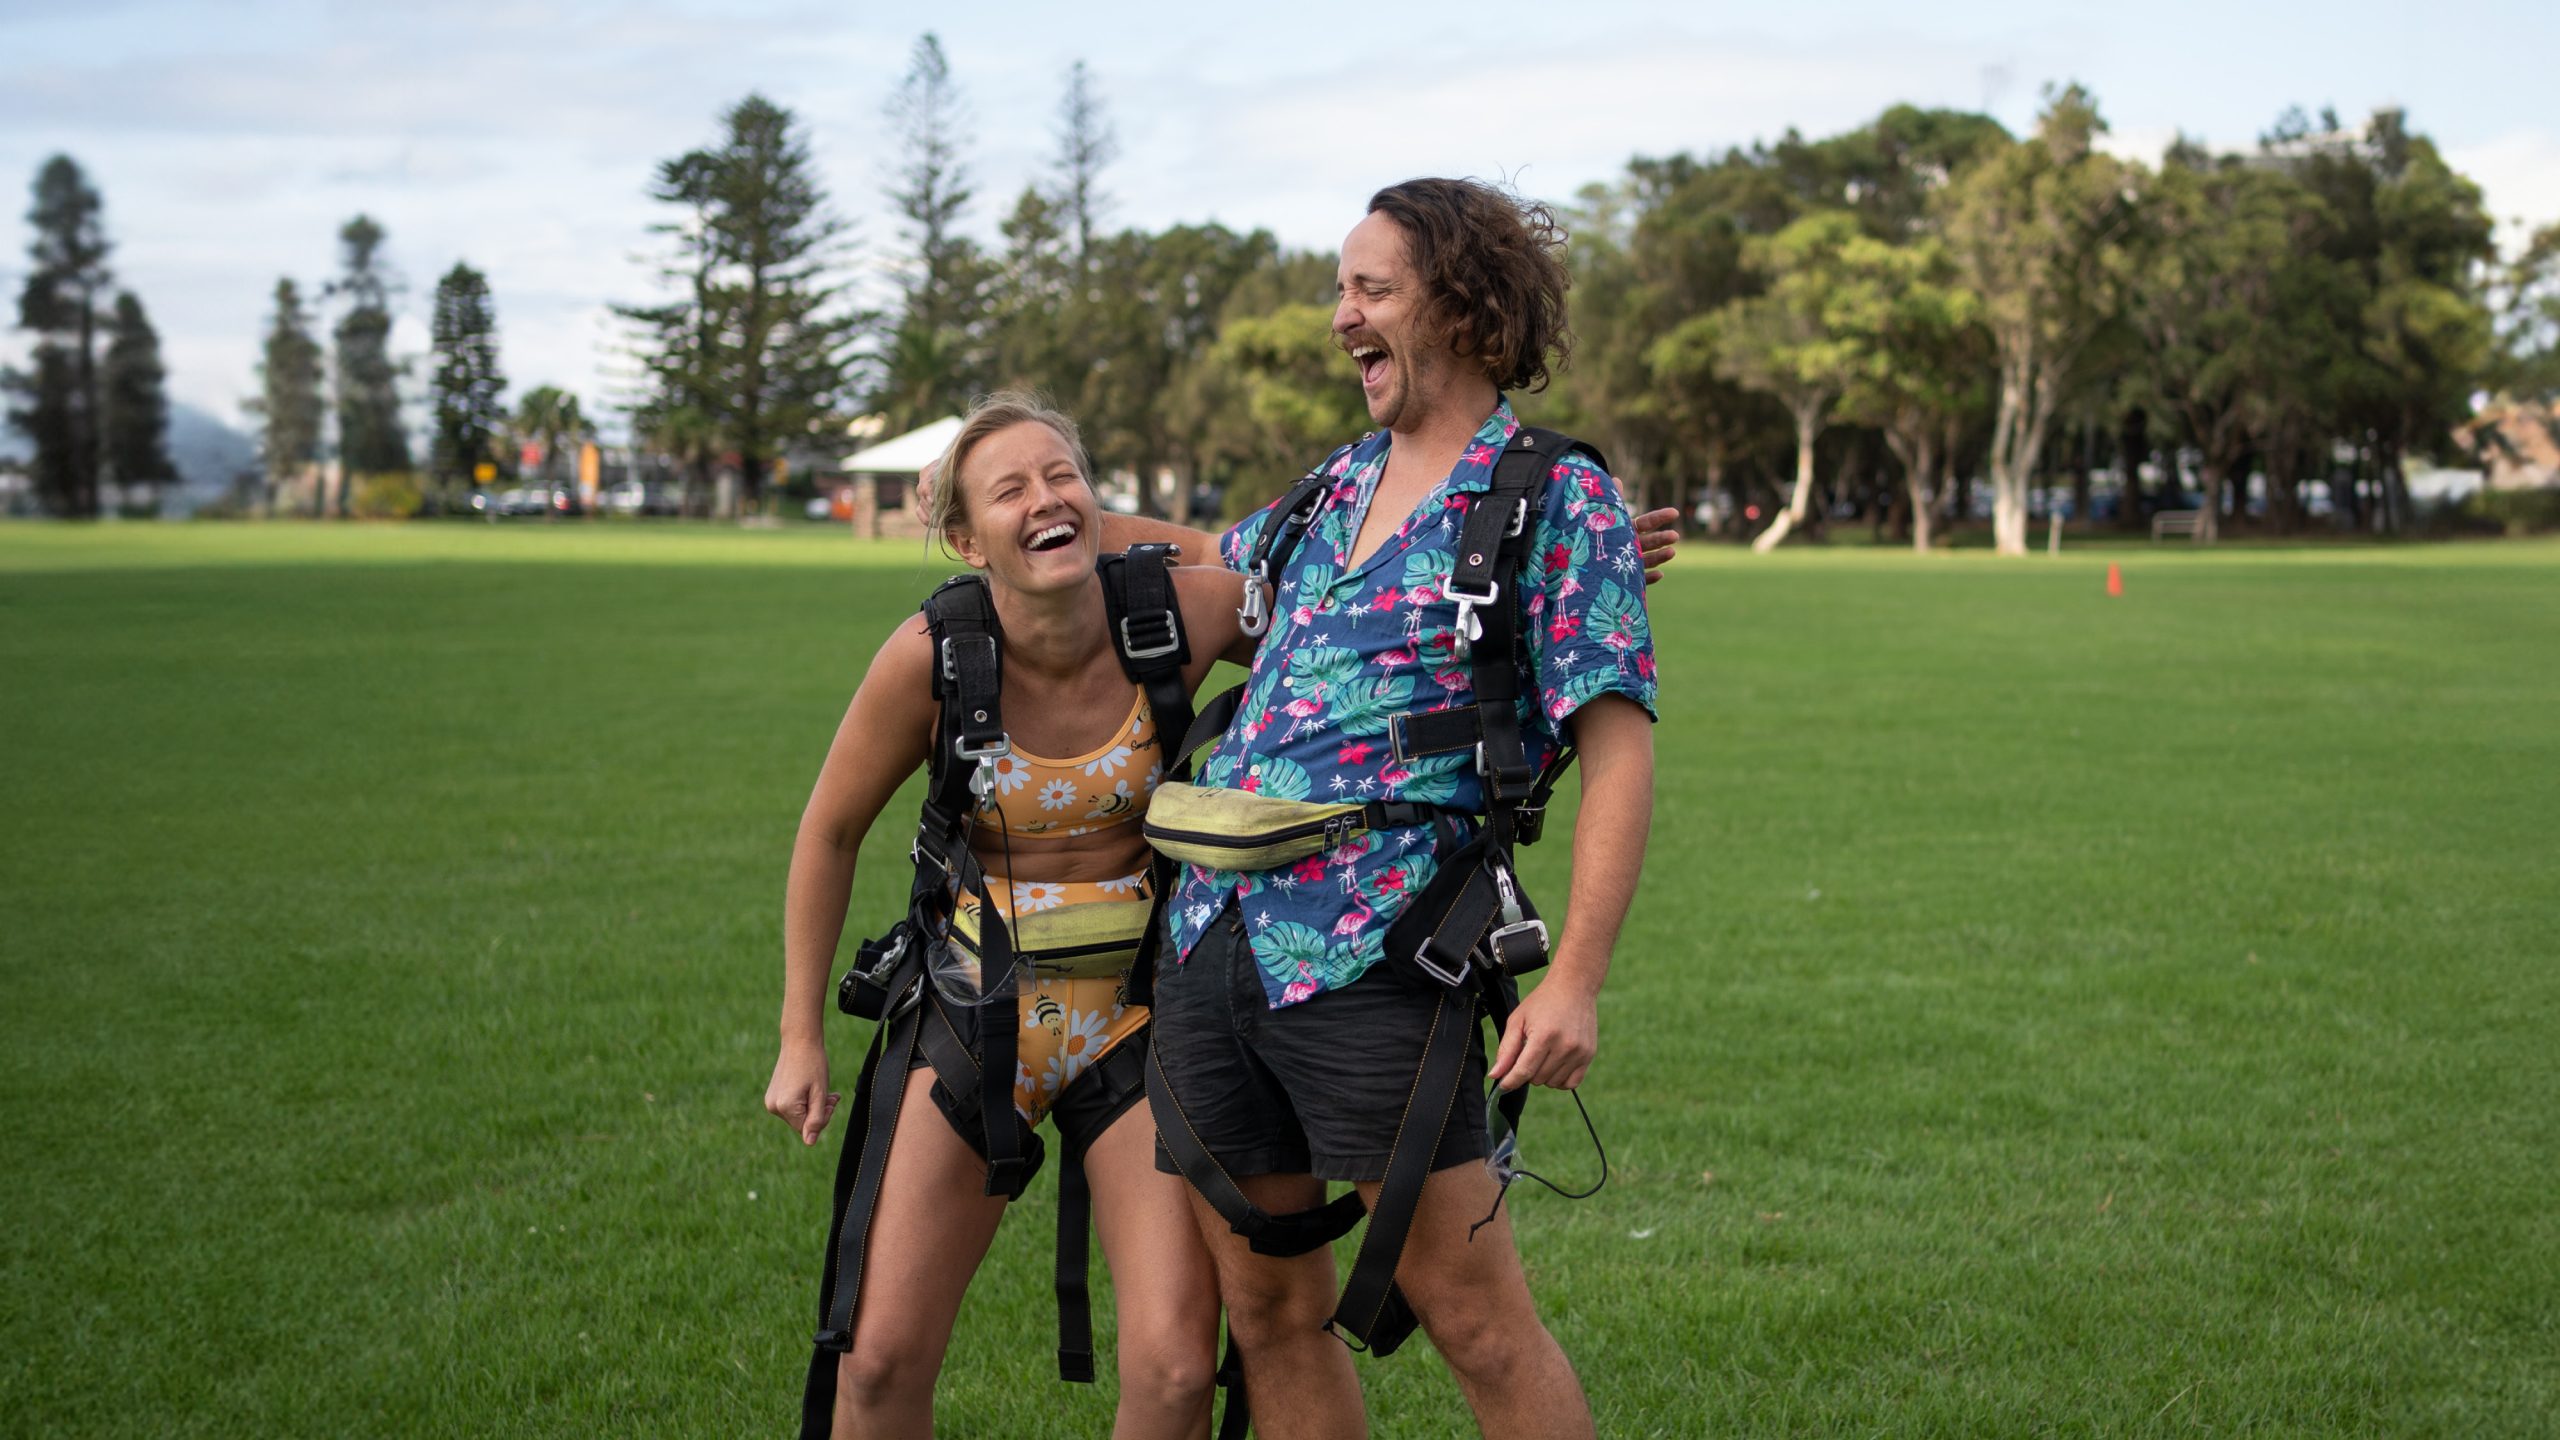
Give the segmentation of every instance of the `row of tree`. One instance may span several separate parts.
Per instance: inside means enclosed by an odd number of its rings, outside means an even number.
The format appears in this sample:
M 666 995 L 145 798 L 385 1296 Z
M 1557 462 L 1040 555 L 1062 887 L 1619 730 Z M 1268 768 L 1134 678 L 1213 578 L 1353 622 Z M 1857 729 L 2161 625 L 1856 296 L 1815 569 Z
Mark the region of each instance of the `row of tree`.
M 2090 516 L 2104 475 L 2123 523 L 2139 526 L 2148 507 L 2196 505 L 2203 534 L 2254 511 L 2279 532 L 2301 528 L 2316 503 L 2369 531 L 2410 525 L 2409 459 L 2448 450 L 2478 388 L 2553 387 L 2560 312 L 2560 226 L 2501 272 L 2479 190 L 2392 110 L 2351 131 L 2332 116 L 2287 115 L 2246 155 L 2180 142 L 2156 168 L 2108 154 L 2095 101 L 2072 87 L 2051 95 L 2034 133 L 2019 138 L 1985 116 L 1898 106 L 1846 135 L 1636 161 L 1569 209 L 1579 350 L 1561 385 L 1525 405 L 1602 443 L 1645 498 L 1715 497 L 1713 513 L 1766 517 L 1762 545 L 1850 510 L 1923 546 L 1987 484 L 1997 547 L 2022 552 L 2036 498 L 2067 486 L 2075 514 Z M 1194 491 L 1226 491 L 1230 508 L 1272 493 L 1314 454 L 1365 427 L 1327 330 L 1333 259 L 1213 225 L 1108 232 L 1103 175 L 1116 147 L 1084 66 L 1069 71 L 1051 173 L 1016 196 L 990 250 L 971 239 L 967 109 L 938 42 L 926 35 L 888 109 L 901 147 L 888 198 L 899 218 L 895 304 L 875 315 L 848 303 L 849 230 L 829 212 L 789 113 L 757 97 L 730 111 L 724 144 L 665 162 L 653 195 L 672 206 L 667 303 L 630 309 L 654 385 L 639 433 L 697 466 L 740 455 L 753 486 L 763 460 L 851 407 L 901 429 L 953 411 L 998 383 L 1041 387 L 1078 413 L 1100 466 L 1136 475 L 1148 510 L 1181 509 Z
M 1791 454 L 1793 475 L 1765 544 L 1817 513 L 1821 491 L 1904 525 L 1924 547 L 1932 514 L 1964 513 L 1963 488 L 1976 473 L 1989 479 L 1998 548 L 2023 552 L 2031 491 L 2066 478 L 2084 516 L 2102 463 L 2122 479 L 2121 517 L 2141 523 L 2143 464 L 2184 481 L 2180 456 L 2193 463 L 2203 535 L 2248 507 L 2243 488 L 2255 477 L 2271 529 L 2299 529 L 2312 484 L 2364 529 L 2399 530 L 2412 519 L 2405 464 L 2413 454 L 2446 450 L 2476 388 L 2524 379 L 2528 354 L 2551 337 L 2498 323 L 2492 229 L 2478 190 L 2390 110 L 2350 133 L 2333 117 L 2288 116 L 2248 155 L 2215 154 L 2183 141 L 2154 169 L 2105 153 L 2096 105 L 2076 87 L 2053 95 L 2034 134 L 2015 140 L 1985 117 L 1899 107 L 1848 135 L 1634 165 L 1620 184 L 1586 193 L 1575 247 L 1583 362 L 1564 388 L 1568 405 L 1634 471 L 1723 484 L 1734 466 Z M 1879 452 L 1891 454 L 1905 484 L 1879 504 Z
M 2410 524 L 2409 458 L 2447 449 L 2479 388 L 2549 399 L 2560 389 L 2560 225 L 2500 269 L 2478 190 L 2391 110 L 2354 129 L 2290 114 L 2245 155 L 2180 143 L 2156 169 L 2108 154 L 2096 104 L 2076 87 L 2052 95 L 2035 131 L 2020 139 L 1985 116 L 1899 106 L 1845 135 L 1635 161 L 1568 209 L 1578 350 L 1561 383 L 1523 408 L 1602 443 L 1637 496 L 1750 519 L 1764 545 L 1851 512 L 1924 545 L 1987 484 L 1998 546 L 2021 551 L 2036 498 L 2066 488 L 2084 518 L 2108 488 L 2125 524 L 2152 506 L 2200 506 L 2204 531 L 2253 512 L 2284 531 L 2325 505 L 2367 531 Z M 830 203 L 804 131 L 787 109 L 753 95 L 726 111 L 715 141 L 657 166 L 659 296 L 621 309 L 640 387 L 625 399 L 635 443 L 707 495 L 723 474 L 750 507 L 784 459 L 823 469 L 849 444 L 845 421 L 869 414 L 890 434 L 950 413 L 999 384 L 1041 388 L 1079 416 L 1099 467 L 1137 477 L 1141 505 L 1160 514 L 1222 492 L 1230 511 L 1268 494 L 1366 421 L 1328 332 L 1334 258 L 1214 224 L 1112 229 L 1107 174 L 1118 144 L 1083 63 L 1066 73 L 1052 165 L 1001 213 L 993 246 L 974 238 L 970 110 L 938 40 L 926 34 L 886 107 L 897 145 L 884 198 L 898 223 L 883 256 L 868 256 Z M 324 353 L 293 284 L 279 283 L 259 402 L 270 478 L 306 470 L 324 451 L 327 419 L 349 472 L 408 470 L 381 228 L 360 215 L 342 231 L 332 408 L 320 399 Z M 531 449 L 545 467 L 589 430 L 574 398 L 544 386 L 508 413 L 486 277 L 458 264 L 436 286 L 427 471 L 445 498 Z M 104 242 L 39 219 L 39 268 L 61 294 L 24 314 L 95 316 Z
M 115 288 L 102 197 L 74 161 L 58 155 L 41 166 L 32 186 L 30 269 L 18 300 L 17 327 L 33 336 L 29 366 L 0 373 L 0 387 L 10 395 L 7 421 L 31 443 L 29 471 L 38 501 L 50 514 L 97 517 L 113 495 L 131 509 L 156 509 L 158 490 L 176 478 L 167 443 L 169 412 L 158 336 L 136 294 Z
M 497 318 L 486 275 L 459 260 L 438 281 L 432 301 L 427 439 L 423 486 L 408 485 L 416 462 L 401 387 L 409 366 L 390 346 L 397 282 L 384 256 L 385 231 L 367 215 L 357 215 L 340 229 L 340 274 L 323 286 L 323 298 L 340 303 L 329 346 L 322 346 L 299 287 L 290 277 L 278 279 L 259 367 L 260 394 L 248 407 L 259 422 L 264 491 L 257 508 L 272 510 L 283 496 L 297 495 L 310 513 L 349 514 L 366 479 L 390 482 L 402 498 L 399 506 L 457 510 L 472 486 L 518 475 L 519 461 L 529 457 L 543 480 L 560 481 L 563 458 L 595 434 L 576 396 L 549 384 L 527 391 L 510 412 L 498 348 Z M 324 485 L 322 461 L 335 453 L 337 484 Z

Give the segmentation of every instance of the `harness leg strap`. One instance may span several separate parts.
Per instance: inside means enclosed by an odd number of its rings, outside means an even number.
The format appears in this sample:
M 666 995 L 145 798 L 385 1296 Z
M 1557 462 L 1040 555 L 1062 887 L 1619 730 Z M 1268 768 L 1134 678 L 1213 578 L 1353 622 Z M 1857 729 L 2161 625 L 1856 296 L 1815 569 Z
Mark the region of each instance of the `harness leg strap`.
M 832 1431 L 840 1357 L 851 1349 L 872 1222 L 909 1079 L 911 1059 L 924 1006 L 918 1004 L 892 1025 L 876 1028 L 864 1062 L 844 1136 L 833 1191 L 834 1200 L 820 1300 L 820 1319 L 804 1389 L 801 1440 L 827 1440 Z
M 1412 1092 L 1392 1146 L 1376 1204 L 1329 1328 L 1360 1348 L 1381 1356 L 1392 1353 L 1415 1328 L 1415 1318 L 1393 1280 L 1435 1157 L 1457 1100 L 1477 1013 L 1472 992 L 1451 988 L 1439 996 Z
M 1059 1190 L 1055 1263 L 1055 1291 L 1058 1309 L 1059 1338 L 1057 1356 L 1061 1380 L 1089 1384 L 1097 1378 L 1089 1294 L 1091 1200 L 1082 1147 L 1066 1150 L 1059 1171 Z
M 1366 1208 L 1355 1188 L 1319 1207 L 1277 1216 L 1254 1205 L 1196 1134 L 1170 1086 L 1152 1045 L 1148 1055 L 1149 1073 L 1148 1100 L 1161 1145 L 1196 1192 L 1227 1222 L 1232 1232 L 1245 1237 L 1254 1253 L 1280 1257 L 1302 1255 L 1334 1241 L 1357 1225 Z
M 1216 1384 L 1227 1391 L 1225 1405 L 1216 1433 L 1216 1440 L 1246 1440 L 1250 1426 L 1250 1413 L 1244 1371 L 1240 1351 L 1230 1330 L 1223 1358 L 1216 1375 Z

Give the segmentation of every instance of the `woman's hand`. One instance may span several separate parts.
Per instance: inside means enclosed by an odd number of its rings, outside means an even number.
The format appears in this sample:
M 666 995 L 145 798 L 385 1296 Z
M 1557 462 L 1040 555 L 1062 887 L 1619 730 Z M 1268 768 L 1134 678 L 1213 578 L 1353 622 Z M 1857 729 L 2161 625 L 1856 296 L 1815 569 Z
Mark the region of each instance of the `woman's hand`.
M 794 1041 L 783 1044 L 765 1099 L 765 1108 L 798 1131 L 804 1145 L 814 1145 L 831 1118 L 841 1095 L 827 1089 L 830 1068 L 823 1045 L 808 1041 Z

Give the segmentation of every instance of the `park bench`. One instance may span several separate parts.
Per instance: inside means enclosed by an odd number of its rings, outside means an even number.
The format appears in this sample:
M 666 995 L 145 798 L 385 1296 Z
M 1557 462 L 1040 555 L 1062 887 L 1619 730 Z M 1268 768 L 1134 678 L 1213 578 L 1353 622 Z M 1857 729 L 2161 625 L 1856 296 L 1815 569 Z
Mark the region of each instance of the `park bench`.
M 2185 536 L 2192 541 L 2199 533 L 2202 514 L 2200 510 L 2177 510 L 2161 512 L 2153 516 L 2151 526 L 2152 539 L 2156 543 L 2165 537 L 2173 535 Z

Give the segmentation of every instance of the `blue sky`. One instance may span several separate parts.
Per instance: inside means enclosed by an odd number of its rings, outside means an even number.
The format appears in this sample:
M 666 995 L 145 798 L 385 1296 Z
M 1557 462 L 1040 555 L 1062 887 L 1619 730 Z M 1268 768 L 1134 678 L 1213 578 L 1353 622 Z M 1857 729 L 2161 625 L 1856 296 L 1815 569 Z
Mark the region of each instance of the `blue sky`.
M 1127 3 L 876 7 L 836 4 L 320 3 L 0 0 L 0 181 L 11 217 L 45 155 L 72 152 L 104 191 L 120 281 L 141 294 L 164 332 L 176 397 L 237 421 L 269 295 L 279 274 L 315 288 L 332 269 L 336 225 L 361 209 L 388 226 L 390 258 L 408 282 L 396 343 L 423 352 L 425 302 L 435 277 L 459 257 L 490 273 L 500 313 L 504 368 L 517 388 L 557 382 L 597 399 L 613 386 L 611 301 L 649 299 L 643 188 L 655 160 L 709 140 L 720 108 L 757 88 L 803 115 L 835 198 L 876 257 L 894 233 L 880 192 L 891 153 L 881 106 L 921 29 L 939 32 L 974 115 L 975 228 L 992 238 L 995 218 L 1046 165 L 1060 81 L 1071 59 L 1090 63 L 1124 151 L 1106 180 L 1118 224 L 1206 220 L 1269 228 L 1294 245 L 1332 246 L 1375 185 L 1421 172 L 1504 176 L 1532 194 L 1560 198 L 1617 172 L 1628 157 L 1846 129 L 1895 101 L 1982 108 L 2023 129 L 2045 83 L 2076 78 L 2094 89 L 2124 151 L 2151 156 L 2180 128 L 2223 146 L 2246 146 L 2286 105 L 2334 106 L 2350 120 L 2398 104 L 2484 187 L 2500 219 L 2560 220 L 2560 120 L 2534 75 L 2560 44 L 2560 5 L 2254 7 L 2173 0 L 2141 6 L 1819 4 L 1735 8 L 1609 0 L 1564 7 L 1300 3 L 1255 7 Z M 25 234 L 12 223 L 0 245 L 0 285 L 15 296 Z

